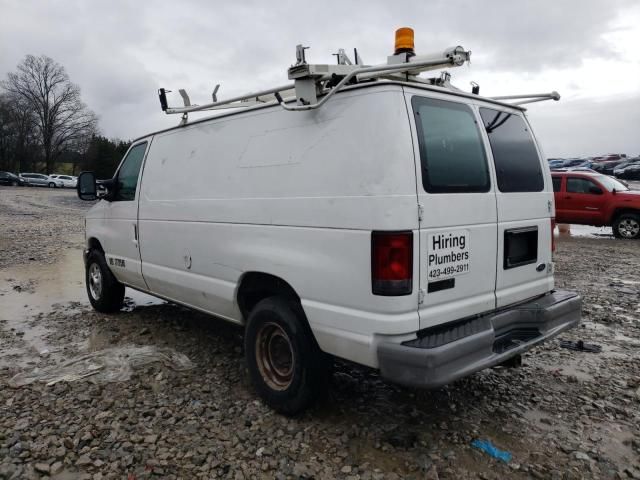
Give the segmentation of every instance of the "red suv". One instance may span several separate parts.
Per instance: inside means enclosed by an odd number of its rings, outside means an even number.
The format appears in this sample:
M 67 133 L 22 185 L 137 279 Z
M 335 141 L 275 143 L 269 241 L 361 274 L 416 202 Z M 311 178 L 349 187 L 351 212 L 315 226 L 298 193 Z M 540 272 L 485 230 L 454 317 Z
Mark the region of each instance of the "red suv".
M 552 172 L 553 185 L 555 196 L 556 222 L 561 223 L 580 224 L 598 226 L 611 226 L 616 237 L 621 238 L 640 238 L 640 191 L 631 191 L 622 183 L 611 177 L 595 173 L 574 171 L 576 172 Z

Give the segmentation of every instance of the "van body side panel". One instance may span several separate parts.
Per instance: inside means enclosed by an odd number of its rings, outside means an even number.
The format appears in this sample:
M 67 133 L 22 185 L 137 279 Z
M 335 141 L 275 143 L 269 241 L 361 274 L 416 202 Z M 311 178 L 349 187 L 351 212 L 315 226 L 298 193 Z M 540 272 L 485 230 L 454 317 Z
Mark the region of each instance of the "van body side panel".
M 420 224 L 420 287 L 424 293 L 424 299 L 419 309 L 421 329 L 486 312 L 495 308 L 497 210 L 493 175 L 488 154 L 484 152 L 488 187 L 480 192 L 448 192 L 428 193 L 425 188 L 425 165 L 422 161 L 419 135 L 427 136 L 443 152 L 448 152 L 455 160 L 460 142 L 453 130 L 435 131 L 425 118 L 425 125 L 418 125 L 414 97 L 446 102 L 435 106 L 446 110 L 450 105 L 454 110 L 460 106 L 475 130 L 479 149 L 486 150 L 475 109 L 466 100 L 406 87 L 406 100 L 411 119 L 411 129 L 415 140 L 414 151 L 416 160 L 418 199 L 424 210 L 423 218 Z M 433 124 L 440 122 L 436 108 Z M 455 256 L 461 260 L 447 261 Z
M 412 142 L 401 86 L 384 85 L 377 88 L 341 93 L 321 109 L 305 112 L 287 112 L 277 106 L 208 121 L 155 135 L 143 173 L 139 215 L 140 242 L 144 276 L 151 292 L 236 321 L 243 322 L 236 300 L 237 288 L 245 272 L 264 272 L 286 280 L 301 298 L 302 305 L 322 350 L 373 367 L 378 363 L 373 339 L 376 333 L 395 334 L 414 332 L 419 328 L 417 311 L 418 285 L 416 281 L 411 295 L 395 297 L 373 296 L 371 289 L 371 230 L 412 230 L 417 250 L 418 215 Z M 414 254 L 414 278 L 418 278 L 418 256 Z

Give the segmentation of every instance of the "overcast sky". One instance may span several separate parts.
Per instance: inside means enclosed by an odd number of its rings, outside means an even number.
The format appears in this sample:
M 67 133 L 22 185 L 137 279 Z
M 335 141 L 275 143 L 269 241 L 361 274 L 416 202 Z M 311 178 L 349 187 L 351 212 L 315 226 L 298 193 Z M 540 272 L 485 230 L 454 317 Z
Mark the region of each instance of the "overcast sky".
M 0 77 L 6 77 L 27 54 L 46 54 L 65 66 L 73 82 L 81 87 L 83 99 L 99 116 L 101 132 L 108 137 L 133 138 L 159 128 L 176 124 L 180 118 L 161 113 L 156 92 L 159 87 L 171 89 L 186 88 L 193 103 L 207 103 L 214 84 L 221 83 L 219 98 L 287 83 L 286 70 L 295 60 L 295 44 L 302 43 L 311 47 L 306 57 L 315 64 L 335 61 L 331 54 L 344 47 L 349 53 L 356 46 L 366 64 L 382 63 L 393 50 L 394 30 L 405 25 L 415 29 L 417 54 L 439 51 L 450 45 L 461 45 L 473 52 L 471 65 L 451 70 L 454 85 L 469 91 L 472 79 L 481 85 L 481 95 L 499 95 L 557 90 L 562 96 L 561 102 L 542 102 L 531 106 L 528 114 L 547 156 L 577 156 L 616 152 L 640 155 L 640 3 L 636 0 L 542 0 L 458 1 L 454 0 L 386 1 L 291 1 L 271 2 L 251 1 L 219 2 L 207 0 L 174 1 L 0 0 Z M 177 94 L 170 102 L 181 103 Z

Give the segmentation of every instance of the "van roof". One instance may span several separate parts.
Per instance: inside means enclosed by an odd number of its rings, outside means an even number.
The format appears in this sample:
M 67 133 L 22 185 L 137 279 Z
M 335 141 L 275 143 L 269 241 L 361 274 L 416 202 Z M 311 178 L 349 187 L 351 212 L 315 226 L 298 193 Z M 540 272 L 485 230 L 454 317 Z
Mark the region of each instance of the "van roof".
M 384 86 L 394 85 L 435 92 L 476 101 L 478 100 L 503 107 L 524 112 L 526 108 L 516 105 L 486 97 L 461 91 L 457 89 L 436 86 L 413 82 L 405 82 L 397 80 L 384 80 L 365 82 L 346 87 L 336 94 L 339 95 L 342 93 L 359 89 L 372 88 Z M 245 112 L 268 108 L 277 107 L 281 108 L 277 102 L 269 102 L 264 104 L 243 108 L 239 108 L 232 110 L 189 121 L 187 124 L 181 124 L 148 133 L 133 140 L 132 143 L 145 139 L 153 135 L 175 130 L 216 119 L 237 115 Z M 294 115 L 297 113 L 293 112 L 290 114 Z

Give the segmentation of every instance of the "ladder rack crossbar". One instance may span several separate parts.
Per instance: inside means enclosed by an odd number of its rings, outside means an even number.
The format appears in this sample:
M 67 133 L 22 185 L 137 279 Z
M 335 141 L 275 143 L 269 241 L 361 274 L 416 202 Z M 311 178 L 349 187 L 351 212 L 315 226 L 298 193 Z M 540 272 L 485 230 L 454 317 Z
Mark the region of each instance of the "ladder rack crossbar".
M 448 59 L 426 60 L 428 61 L 406 63 L 395 65 L 385 65 L 359 68 L 352 71 L 343 77 L 337 85 L 333 88 L 320 100 L 314 104 L 289 106 L 281 99 L 278 100 L 283 109 L 290 111 L 299 111 L 315 109 L 320 107 L 326 103 L 330 98 L 347 84 L 351 79 L 355 77 L 363 79 L 376 78 L 385 75 L 404 72 L 438 68 L 455 65 L 461 60 L 454 56 Z
M 559 100 L 560 96 L 558 92 L 554 91 L 547 93 L 525 94 L 514 95 L 500 96 L 489 97 L 493 100 L 520 100 L 537 99 L 534 101 L 553 100 Z M 531 103 L 531 101 L 521 102 L 522 103 Z M 519 102 L 515 104 L 520 104 Z
M 177 107 L 167 108 L 166 113 L 171 114 L 187 113 L 210 109 L 237 102 L 240 102 L 257 98 L 263 96 L 277 93 L 286 90 L 294 89 L 294 83 L 290 84 L 284 85 L 256 92 L 253 92 L 219 101 L 201 105 L 196 105 L 185 107 Z

